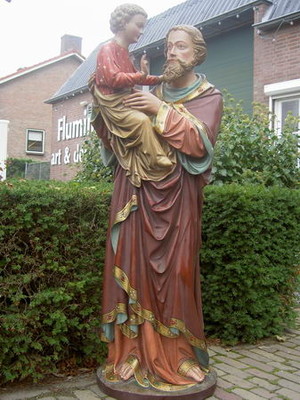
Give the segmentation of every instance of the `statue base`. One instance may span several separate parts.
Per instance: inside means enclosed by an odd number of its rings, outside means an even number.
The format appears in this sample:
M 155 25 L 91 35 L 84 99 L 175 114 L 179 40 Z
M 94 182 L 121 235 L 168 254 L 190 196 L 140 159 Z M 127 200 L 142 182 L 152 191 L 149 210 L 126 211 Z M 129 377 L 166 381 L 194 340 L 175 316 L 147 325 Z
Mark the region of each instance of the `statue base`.
M 195 385 L 191 388 L 175 392 L 168 392 L 162 391 L 152 388 L 145 388 L 138 385 L 135 380 L 132 379 L 128 381 L 113 383 L 107 381 L 104 376 L 102 366 L 97 371 L 97 381 L 102 392 L 118 400 L 171 400 L 175 399 L 180 400 L 202 400 L 212 396 L 216 388 L 217 376 L 216 372 L 212 370 L 207 374 L 204 381 L 200 384 Z

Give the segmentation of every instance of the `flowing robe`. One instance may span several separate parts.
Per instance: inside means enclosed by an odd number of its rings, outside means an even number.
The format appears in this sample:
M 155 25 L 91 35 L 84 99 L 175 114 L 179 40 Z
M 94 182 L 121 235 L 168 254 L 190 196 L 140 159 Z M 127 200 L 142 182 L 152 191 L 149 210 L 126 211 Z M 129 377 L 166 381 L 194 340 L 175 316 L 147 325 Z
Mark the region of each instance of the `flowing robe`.
M 103 291 L 102 316 L 102 339 L 110 344 L 105 377 L 111 381 L 119 380 L 116 372 L 122 363 L 128 362 L 134 370 L 135 379 L 142 386 L 152 386 L 167 391 L 183 389 L 196 383 L 185 374 L 194 365 L 199 365 L 206 371 L 209 363 L 203 328 L 200 280 L 199 253 L 201 238 L 202 189 L 209 180 L 211 157 L 207 160 L 207 156 L 216 140 L 222 112 L 222 97 L 219 91 L 205 81 L 189 93 L 173 102 L 164 101 L 153 123 L 156 130 L 167 143 L 177 151 L 179 161 L 174 171 L 160 182 L 144 181 L 139 189 L 130 183 L 123 168 L 116 166 L 106 251 Z M 106 149 L 111 150 L 105 126 L 95 118 L 94 126 Z M 164 100 L 164 92 L 157 89 L 156 94 Z

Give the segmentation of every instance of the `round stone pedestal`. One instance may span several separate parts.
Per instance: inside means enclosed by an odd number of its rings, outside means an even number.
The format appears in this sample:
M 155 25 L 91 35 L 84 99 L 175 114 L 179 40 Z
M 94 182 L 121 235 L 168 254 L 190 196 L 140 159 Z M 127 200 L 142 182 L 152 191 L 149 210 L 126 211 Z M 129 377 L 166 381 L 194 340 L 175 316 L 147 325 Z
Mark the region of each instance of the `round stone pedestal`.
M 175 392 L 170 392 L 160 391 L 153 388 L 144 388 L 140 386 L 132 379 L 128 381 L 113 383 L 107 381 L 104 377 L 102 367 L 97 370 L 97 381 L 100 388 L 104 393 L 118 400 L 174 400 L 172 399 L 181 400 L 202 400 L 213 395 L 216 387 L 217 375 L 215 371 L 211 370 L 206 376 L 204 382 L 196 385 L 191 388 Z

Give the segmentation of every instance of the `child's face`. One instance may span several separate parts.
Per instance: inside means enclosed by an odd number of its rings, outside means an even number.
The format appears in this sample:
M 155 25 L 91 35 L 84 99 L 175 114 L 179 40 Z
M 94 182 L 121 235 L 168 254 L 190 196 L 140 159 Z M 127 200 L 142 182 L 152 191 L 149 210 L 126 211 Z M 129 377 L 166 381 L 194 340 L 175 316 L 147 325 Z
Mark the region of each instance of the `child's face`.
M 125 35 L 128 42 L 129 43 L 136 43 L 142 34 L 147 20 L 146 20 L 145 16 L 144 16 L 140 14 L 136 14 L 131 18 L 129 22 L 125 24 L 124 31 L 124 35 Z

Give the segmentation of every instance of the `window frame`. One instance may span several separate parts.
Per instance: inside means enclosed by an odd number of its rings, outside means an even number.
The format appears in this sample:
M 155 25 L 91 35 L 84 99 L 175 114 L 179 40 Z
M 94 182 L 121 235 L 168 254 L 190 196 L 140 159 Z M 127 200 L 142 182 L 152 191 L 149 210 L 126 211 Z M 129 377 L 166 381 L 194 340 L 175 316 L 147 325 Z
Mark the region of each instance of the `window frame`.
M 281 133 L 281 126 L 282 108 L 280 111 L 280 115 L 277 115 L 276 113 L 278 106 L 278 104 L 288 100 L 299 99 L 299 113 L 300 111 L 300 78 L 292 80 L 274 83 L 272 84 L 264 85 L 264 94 L 269 97 L 269 111 L 274 115 L 277 120 L 275 126 L 270 126 L 276 130 L 280 136 Z M 298 133 L 300 129 L 300 126 L 298 126 Z
M 299 118 L 300 116 L 300 79 L 295 79 L 293 80 L 286 81 L 265 85 L 264 90 L 265 95 L 269 97 L 269 110 L 275 117 L 275 119 L 271 118 L 270 124 L 270 128 L 275 130 L 279 137 L 282 133 L 282 106 L 281 106 L 284 101 L 290 101 L 294 99 L 298 99 L 299 103 Z M 294 130 L 294 134 L 300 135 L 300 123 L 299 121 L 298 130 Z M 297 160 L 297 167 L 300 168 L 300 157 Z M 298 147 L 300 150 L 300 139 L 298 143 Z M 278 110 L 280 106 L 280 109 L 278 113 Z
M 286 96 L 278 96 L 273 98 L 272 101 L 272 112 L 275 116 L 274 127 L 280 136 L 282 132 L 282 104 L 289 101 L 298 100 L 298 115 L 300 118 L 300 92 L 298 95 L 297 93 L 292 95 Z M 300 131 L 300 121 L 298 125 L 298 130 L 295 131 L 295 133 L 299 133 Z
M 45 130 L 41 129 L 30 128 L 26 129 L 26 154 L 39 155 L 44 155 L 45 153 Z M 29 150 L 28 147 L 29 133 L 32 133 L 30 132 L 35 132 L 42 133 L 42 151 L 39 151 Z

